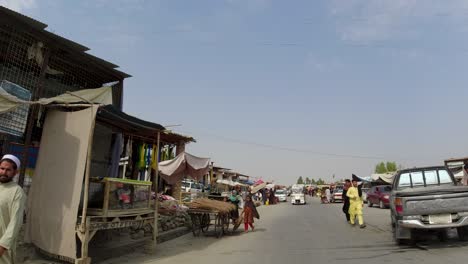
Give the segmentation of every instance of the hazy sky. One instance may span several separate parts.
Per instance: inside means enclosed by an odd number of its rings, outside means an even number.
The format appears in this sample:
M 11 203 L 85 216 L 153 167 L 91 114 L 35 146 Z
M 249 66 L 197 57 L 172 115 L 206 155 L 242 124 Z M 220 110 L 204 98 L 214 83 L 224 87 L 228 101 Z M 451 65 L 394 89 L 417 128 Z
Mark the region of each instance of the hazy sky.
M 174 130 L 196 137 L 197 143 L 189 145 L 188 151 L 195 155 L 211 157 L 216 165 L 228 167 L 243 173 L 287 184 L 294 182 L 299 176 L 330 179 L 333 174 L 338 178 L 350 177 L 351 173 L 368 177 L 379 160 L 390 160 L 408 166 L 441 164 L 446 157 L 468 156 L 468 1 L 458 0 L 368 0 L 317 1 L 221 0 L 166 1 L 134 0 L 0 0 L 0 4 L 10 7 L 49 25 L 48 30 L 89 47 L 92 54 L 120 65 L 122 70 L 134 76 L 125 81 L 124 111 L 164 125 L 182 124 Z

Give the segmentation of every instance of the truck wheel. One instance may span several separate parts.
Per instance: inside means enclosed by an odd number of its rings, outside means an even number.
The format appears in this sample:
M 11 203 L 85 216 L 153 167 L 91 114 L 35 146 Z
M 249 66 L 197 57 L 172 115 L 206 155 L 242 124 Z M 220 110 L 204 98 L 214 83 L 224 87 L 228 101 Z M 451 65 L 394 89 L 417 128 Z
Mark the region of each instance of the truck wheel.
M 393 238 L 394 241 L 398 246 L 403 245 L 404 240 L 402 239 L 397 238 L 397 233 L 396 226 L 393 222 L 392 224 L 392 228 Z
M 379 205 L 380 209 L 385 209 L 385 206 L 382 200 L 380 200 Z
M 468 241 L 468 227 L 466 226 L 462 226 L 464 227 L 458 227 L 457 230 L 459 240 L 464 241 Z
M 411 231 L 411 235 L 410 239 L 401 239 L 397 237 L 397 228 L 395 223 L 392 223 L 392 227 L 393 239 L 395 243 L 399 246 L 404 245 L 412 245 L 416 244 L 415 235 L 413 231 Z
M 368 203 L 368 207 L 372 207 L 373 205 L 369 200 Z

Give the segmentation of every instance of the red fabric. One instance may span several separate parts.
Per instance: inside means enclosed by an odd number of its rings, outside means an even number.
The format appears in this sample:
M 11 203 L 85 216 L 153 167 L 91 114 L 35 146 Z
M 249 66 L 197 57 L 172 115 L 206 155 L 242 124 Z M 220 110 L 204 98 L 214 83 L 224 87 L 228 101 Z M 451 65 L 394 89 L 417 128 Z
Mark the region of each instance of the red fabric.
M 253 211 L 251 207 L 245 207 L 244 210 L 244 223 L 254 223 L 254 220 Z
M 253 223 L 249 223 L 245 222 L 244 225 L 244 230 L 247 231 L 248 231 L 248 230 L 249 224 L 252 230 L 254 229 Z

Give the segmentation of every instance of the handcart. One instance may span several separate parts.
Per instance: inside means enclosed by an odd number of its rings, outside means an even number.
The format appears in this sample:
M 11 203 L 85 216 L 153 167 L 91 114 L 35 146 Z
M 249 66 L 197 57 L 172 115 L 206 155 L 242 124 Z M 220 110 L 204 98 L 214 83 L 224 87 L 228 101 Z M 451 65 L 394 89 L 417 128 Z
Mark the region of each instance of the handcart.
M 216 237 L 219 238 L 228 233 L 231 217 L 230 213 L 225 213 L 214 210 L 198 209 L 189 209 L 188 212 L 191 218 L 192 224 L 192 231 L 194 236 L 197 237 L 202 233 L 204 234 L 208 234 L 211 225 L 213 230 Z

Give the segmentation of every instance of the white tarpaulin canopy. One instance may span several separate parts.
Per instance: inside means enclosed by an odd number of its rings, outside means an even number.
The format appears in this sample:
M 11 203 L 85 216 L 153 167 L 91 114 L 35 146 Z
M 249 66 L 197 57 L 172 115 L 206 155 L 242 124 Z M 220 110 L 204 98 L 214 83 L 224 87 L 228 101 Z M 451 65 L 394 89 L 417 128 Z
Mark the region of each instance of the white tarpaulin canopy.
M 207 174 L 209 170 L 210 158 L 200 158 L 185 152 L 182 152 L 173 159 L 167 161 L 163 161 L 159 163 L 159 170 L 161 175 L 169 184 L 173 184 L 181 179 L 186 176 L 190 176 L 195 179 L 199 180 L 203 176 Z
M 215 183 L 222 184 L 234 187 L 235 186 L 243 186 L 247 187 L 248 185 L 237 182 L 231 181 L 233 180 L 222 179 L 218 179 Z
M 264 189 L 267 185 L 268 184 L 264 182 L 262 183 L 261 183 L 257 185 L 252 187 L 251 192 L 251 193 L 255 193 L 261 190 L 262 189 Z
M 37 101 L 28 101 L 22 100 L 13 95 L 10 94 L 0 87 L 0 114 L 8 112 L 13 110 L 17 107 L 23 104 L 38 104 L 45 105 L 53 103 L 71 104 L 76 103 L 85 103 L 90 102 L 94 104 L 98 104 L 107 105 L 112 104 L 112 87 L 104 87 L 93 89 L 86 89 L 73 92 L 69 92 L 55 97 L 47 98 L 42 98 Z
M 379 179 L 387 183 L 391 184 L 393 181 L 394 175 L 396 174 L 392 173 L 387 173 L 383 174 L 372 174 L 371 177 L 373 181 L 378 181 Z

